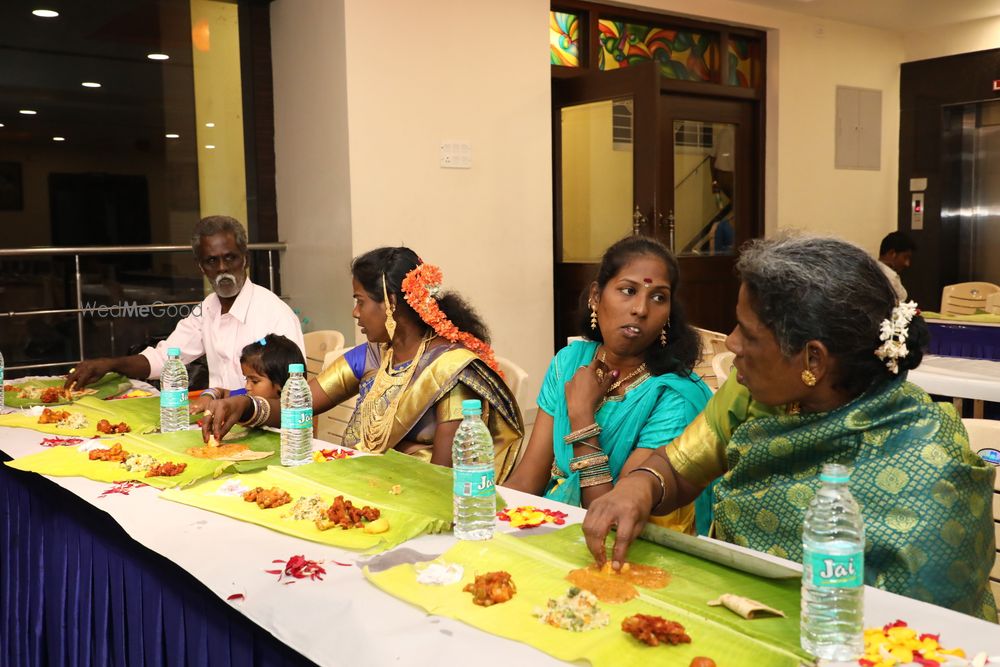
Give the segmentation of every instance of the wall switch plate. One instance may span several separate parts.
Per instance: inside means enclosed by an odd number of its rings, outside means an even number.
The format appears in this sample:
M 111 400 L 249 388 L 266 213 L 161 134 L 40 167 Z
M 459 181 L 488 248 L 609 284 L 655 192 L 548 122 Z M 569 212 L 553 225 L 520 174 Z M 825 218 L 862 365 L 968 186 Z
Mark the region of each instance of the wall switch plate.
M 442 141 L 440 145 L 440 168 L 469 169 L 472 167 L 472 151 L 471 146 L 468 142 L 450 141 Z

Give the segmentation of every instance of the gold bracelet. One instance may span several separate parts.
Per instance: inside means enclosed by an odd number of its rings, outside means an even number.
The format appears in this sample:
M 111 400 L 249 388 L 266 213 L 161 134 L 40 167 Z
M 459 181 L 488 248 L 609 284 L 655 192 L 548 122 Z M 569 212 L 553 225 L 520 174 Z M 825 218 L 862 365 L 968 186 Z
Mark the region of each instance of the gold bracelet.
M 570 472 L 576 472 L 583 471 L 591 468 L 608 465 L 608 457 L 600 454 L 595 454 L 593 455 L 587 455 L 587 458 L 581 457 L 579 458 L 584 460 L 573 459 L 570 464 Z
M 593 443 L 588 440 L 580 440 L 573 443 L 573 446 L 578 446 L 576 445 L 587 447 L 594 450 L 598 452 L 603 452 L 603 450 L 600 446 Z
M 580 484 L 581 488 L 587 488 L 592 486 L 596 486 L 604 484 L 609 484 L 613 482 L 612 476 L 608 472 L 595 476 L 581 479 Z
M 600 434 L 602 429 L 596 422 L 586 427 L 570 433 L 563 437 L 566 444 L 572 444 L 580 440 L 596 436 Z
M 654 476 L 660 484 L 661 494 L 659 499 L 652 507 L 653 511 L 662 504 L 664 500 L 666 491 L 666 484 L 664 476 L 658 471 L 652 468 L 644 466 L 638 466 L 629 473 L 630 475 L 635 472 L 640 471 L 646 472 Z

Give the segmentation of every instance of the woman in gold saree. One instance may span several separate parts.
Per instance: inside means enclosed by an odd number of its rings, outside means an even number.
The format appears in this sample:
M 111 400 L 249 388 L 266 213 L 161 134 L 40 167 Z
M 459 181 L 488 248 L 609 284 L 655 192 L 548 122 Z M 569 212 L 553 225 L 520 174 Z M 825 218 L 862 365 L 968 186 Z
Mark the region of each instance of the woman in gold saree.
M 520 408 L 497 370 L 486 328 L 479 316 L 456 294 L 440 291 L 441 270 L 422 262 L 411 249 L 403 247 L 383 247 L 358 256 L 351 265 L 354 303 L 353 316 L 369 341 L 350 350 L 310 382 L 314 414 L 321 413 L 354 396 L 360 397 L 345 433 L 344 445 L 374 454 L 394 449 L 440 465 L 451 466 L 452 439 L 462 418 L 462 400 L 474 399 L 482 401 L 482 415 L 495 441 L 495 483 L 503 483 L 513 466 L 524 432 Z M 261 406 L 262 399 L 239 397 L 211 405 L 212 423 L 205 426 L 206 438 L 210 428 L 220 437 L 238 420 L 249 426 L 278 425 L 280 410 L 276 402 Z

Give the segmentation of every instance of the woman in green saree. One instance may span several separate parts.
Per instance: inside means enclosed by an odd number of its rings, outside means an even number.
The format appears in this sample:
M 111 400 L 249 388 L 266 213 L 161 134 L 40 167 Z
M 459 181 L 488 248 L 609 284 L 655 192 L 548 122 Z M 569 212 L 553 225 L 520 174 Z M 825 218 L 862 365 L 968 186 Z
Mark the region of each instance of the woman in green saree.
M 704 382 L 691 370 L 699 355 L 698 334 L 688 325 L 677 298 L 679 271 L 676 260 L 663 244 L 646 237 L 628 237 L 610 247 L 604 255 L 595 281 L 590 286 L 580 328 L 587 340 L 573 342 L 555 356 L 544 379 L 538 401 L 539 413 L 523 458 L 506 486 L 583 507 L 610 490 L 622 474 L 642 467 L 652 448 L 672 439 L 701 411 L 711 394 Z M 689 505 L 660 520 L 663 525 L 690 532 L 695 511 Z
M 618 526 L 612 565 L 617 568 L 651 513 L 662 513 L 689 501 L 714 479 L 716 537 L 800 562 L 803 515 L 819 485 L 818 470 L 827 461 L 852 465 L 851 490 L 863 510 L 866 538 L 864 583 L 996 622 L 996 606 L 987 584 L 995 551 L 993 522 L 989 512 L 994 472 L 971 451 L 965 429 L 951 405 L 933 403 L 924 391 L 906 381 L 906 371 L 919 365 L 929 335 L 914 303 L 899 304 L 887 279 L 867 253 L 852 245 L 832 238 L 788 237 L 755 241 L 744 248 L 736 267 L 742 282 L 736 311 L 737 325 L 726 344 L 735 355 L 735 370 L 698 418 L 674 441 L 656 451 L 646 464 L 661 476 L 631 474 L 591 506 L 584 524 L 588 545 L 599 563 L 606 561 L 605 538 L 612 526 Z
M 393 449 L 441 465 L 450 466 L 452 441 L 462 417 L 462 400 L 475 399 L 482 401 L 482 415 L 495 441 L 495 483 L 503 483 L 514 464 L 524 431 L 520 408 L 496 369 L 496 363 L 488 343 L 488 331 L 478 315 L 455 293 L 440 291 L 441 270 L 422 262 L 410 248 L 385 246 L 356 257 L 351 266 L 355 306 L 353 315 L 369 342 L 353 348 L 310 381 L 314 415 L 324 412 L 354 396 L 360 397 L 345 433 L 344 445 L 377 454 Z M 278 425 L 280 409 L 276 401 L 263 406 L 258 399 L 240 397 L 210 404 L 204 432 L 225 433 L 238 419 L 251 426 Z

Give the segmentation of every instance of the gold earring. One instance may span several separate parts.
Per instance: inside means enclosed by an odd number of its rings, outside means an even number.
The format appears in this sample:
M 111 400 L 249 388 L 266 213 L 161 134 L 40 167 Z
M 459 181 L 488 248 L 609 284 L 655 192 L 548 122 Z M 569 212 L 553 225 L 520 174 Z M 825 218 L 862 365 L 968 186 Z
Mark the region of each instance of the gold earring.
M 660 333 L 659 340 L 661 347 L 666 347 L 668 340 L 668 335 L 667 333 L 668 325 L 662 328 Z
M 382 280 L 383 286 L 384 301 L 386 310 L 386 319 L 385 326 L 388 336 L 391 342 L 397 326 L 393 316 L 394 309 L 388 297 L 385 275 L 383 274 Z
M 801 381 L 808 387 L 814 387 L 817 383 L 817 379 L 813 372 L 809 368 L 809 356 L 807 351 L 805 358 L 806 367 L 801 374 Z
M 591 312 L 590 319 L 590 326 L 592 330 L 596 330 L 598 322 L 596 310 L 595 306 L 591 302 L 590 307 Z

